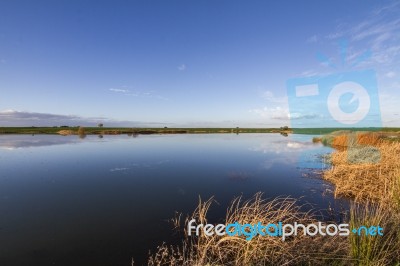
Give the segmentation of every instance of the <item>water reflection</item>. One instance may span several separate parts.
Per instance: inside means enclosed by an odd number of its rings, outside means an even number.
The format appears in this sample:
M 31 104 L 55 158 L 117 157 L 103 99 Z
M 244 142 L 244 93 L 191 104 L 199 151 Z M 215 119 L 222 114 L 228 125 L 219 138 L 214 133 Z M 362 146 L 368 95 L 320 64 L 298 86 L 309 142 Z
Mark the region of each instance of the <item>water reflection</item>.
M 69 136 L 47 135 L 0 135 L 0 148 L 12 150 L 13 149 L 31 147 L 50 146 L 54 145 L 71 144 L 78 143 L 79 139 L 75 136 Z
M 256 146 L 249 148 L 249 150 L 256 152 L 260 152 L 267 155 L 267 160 L 262 163 L 262 165 L 265 169 L 269 169 L 277 164 L 282 164 L 296 166 L 302 168 L 323 168 L 328 167 L 319 158 L 320 154 L 325 154 L 331 152 L 331 148 L 325 147 L 319 143 L 314 143 L 309 140 L 313 136 L 305 135 L 292 135 L 284 139 L 269 140 L 262 141 Z
M 187 213 L 194 211 L 200 197 L 204 200 L 214 195 L 219 204 L 212 212 L 216 219 L 222 219 L 227 206 L 234 197 L 240 195 L 248 197 L 259 191 L 263 191 L 267 199 L 282 195 L 302 197 L 321 208 L 328 208 L 334 201 L 332 194 L 323 194 L 325 182 L 316 178 L 303 177 L 305 166 L 318 164 L 318 154 L 328 152 L 328 148 L 312 144 L 310 136 L 282 136 L 278 134 L 206 134 L 202 135 L 148 135 L 139 137 L 123 135 L 99 137 L 92 134 L 81 140 L 78 136 L 27 135 L 0 135 L 0 147 L 14 150 L 10 153 L 0 149 L 0 245 L 8 249 L 0 249 L 0 260 L 2 265 L 34 265 L 53 265 L 128 265 L 132 255 L 139 266 L 144 264 L 148 251 L 165 241 L 170 242 L 173 232 L 165 221 L 173 217 L 176 211 Z
M 97 135 L 97 141 L 94 134 L 89 137 L 85 134 L 77 135 L 39 135 L 35 134 L 29 135 L 24 135 L 0 134 L 0 149 L 4 149 L 11 150 L 21 148 L 25 148 L 47 146 L 59 145 L 70 144 L 75 144 L 80 143 L 84 140 L 90 142 L 103 141 L 104 135 Z M 117 138 L 124 139 L 128 136 L 132 137 L 132 134 L 128 135 L 109 136 L 113 141 Z

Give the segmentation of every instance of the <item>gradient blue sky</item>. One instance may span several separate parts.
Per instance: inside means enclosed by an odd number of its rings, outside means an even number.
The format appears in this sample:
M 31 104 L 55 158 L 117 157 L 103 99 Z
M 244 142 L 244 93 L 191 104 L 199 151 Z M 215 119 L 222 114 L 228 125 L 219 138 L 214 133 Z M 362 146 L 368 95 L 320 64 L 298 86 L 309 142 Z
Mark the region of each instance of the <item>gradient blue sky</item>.
M 373 68 L 377 73 L 383 123 L 386 126 L 400 126 L 399 108 L 400 96 L 400 1 L 394 1 L 145 1 L 37 1 L 1 0 L 0 8 L 0 125 L 94 125 L 99 122 L 112 126 L 224 126 L 259 127 L 289 125 L 286 81 L 291 78 L 318 75 L 328 75 L 336 71 L 350 71 L 347 65 L 334 69 L 317 60 L 316 53 L 323 53 L 336 63 L 340 59 L 338 42 L 345 39 L 348 43 L 348 62 L 352 62 L 362 53 L 370 49 L 371 57 L 357 68 Z

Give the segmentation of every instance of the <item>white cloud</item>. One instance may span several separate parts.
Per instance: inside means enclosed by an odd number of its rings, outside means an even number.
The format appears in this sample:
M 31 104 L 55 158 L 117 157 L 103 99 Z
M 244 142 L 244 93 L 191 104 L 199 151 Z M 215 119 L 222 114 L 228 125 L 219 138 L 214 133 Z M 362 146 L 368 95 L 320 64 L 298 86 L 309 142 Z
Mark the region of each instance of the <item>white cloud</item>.
M 129 93 L 129 90 L 125 89 L 121 89 L 111 88 L 108 90 L 113 92 L 120 93 Z
M 278 125 L 289 122 L 289 116 L 288 103 L 287 96 L 276 96 L 272 91 L 266 90 L 260 96 L 266 101 L 266 105 L 263 107 L 251 109 L 248 111 L 259 116 L 268 123 L 274 123 Z
M 341 32 L 333 32 L 335 33 L 331 33 L 326 36 L 326 38 L 330 40 L 339 38 L 343 36 L 343 33 Z
M 390 126 L 399 126 L 400 124 L 400 118 L 399 114 L 400 114 L 398 106 L 400 101 L 400 96 L 396 95 L 392 93 L 380 93 L 379 97 L 381 105 L 380 105 L 382 121 L 383 122 L 383 126 L 389 127 Z M 400 89 L 400 83 L 397 88 L 398 89 Z
M 11 109 L 5 109 L 7 110 L 0 111 L 0 115 L 5 114 L 11 114 L 18 111 Z
M 372 13 L 376 15 L 378 15 L 389 10 L 391 10 L 395 9 L 399 7 L 399 3 L 398 1 L 394 1 L 391 3 L 381 7 L 374 10 L 373 11 Z
M 0 111 L 0 122 L 4 125 L 11 126 L 15 125 L 28 126 L 37 126 L 44 125 L 42 126 L 67 125 L 74 125 L 74 126 L 82 124 L 82 118 L 78 116 L 72 115 L 64 115 L 44 113 L 29 112 L 23 111 L 7 110 L 3 110 L 5 111 Z M 102 118 L 97 118 L 98 120 Z
M 335 32 L 327 35 L 326 38 L 331 39 L 346 38 L 351 41 L 352 47 L 349 47 L 349 51 L 353 50 L 353 58 L 355 58 L 354 54 L 360 54 L 359 49 L 370 49 L 372 53 L 370 63 L 375 64 L 373 67 L 377 66 L 382 67 L 383 64 L 388 65 L 399 62 L 400 50 L 399 44 L 400 40 L 400 17 L 397 15 L 400 11 L 400 3 L 398 1 L 376 9 L 369 13 L 365 19 L 356 24 L 339 25 Z M 349 62 L 350 57 L 346 58 Z M 358 46 L 358 50 L 354 48 Z M 360 47 L 361 44 L 364 47 Z
M 168 100 L 168 98 L 161 95 L 156 94 L 154 91 L 133 91 L 126 88 L 129 86 L 123 86 L 120 88 L 109 88 L 109 91 L 126 96 L 136 97 L 155 98 L 161 100 Z
M 181 71 L 185 71 L 187 67 L 186 66 L 185 64 L 180 64 L 182 65 L 178 66 L 178 70 Z
M 394 71 L 390 71 L 386 73 L 385 76 L 389 78 L 392 78 L 396 76 L 396 73 Z
M 264 98 L 267 102 L 269 104 L 287 104 L 287 97 L 285 96 L 279 96 L 281 97 L 275 96 L 275 94 L 271 91 L 267 90 L 262 93 L 262 98 Z
M 66 137 L 60 138 L 60 136 L 52 135 L 39 135 L 34 136 L 30 137 L 25 135 L 5 135 L 1 136 L 0 141 L 0 149 L 7 150 L 14 150 L 20 148 L 33 147 L 50 146 L 57 145 L 70 144 L 79 143 L 79 138 L 75 137 Z
M 123 171 L 129 170 L 129 168 L 123 167 L 115 167 L 117 168 L 113 168 L 109 170 L 110 172 Z
M 322 146 L 321 144 L 315 144 L 308 140 L 306 141 L 297 140 L 290 136 L 284 139 L 277 136 L 277 140 L 273 141 L 264 142 L 254 147 L 249 148 L 250 151 L 259 152 L 266 154 L 272 154 L 272 159 L 267 161 L 263 163 L 263 167 L 269 168 L 278 163 L 281 164 L 287 164 L 294 163 L 298 162 L 300 154 L 301 154 L 307 150 L 314 150 Z
M 319 40 L 318 39 L 317 35 L 314 35 L 310 37 L 305 41 L 308 43 L 315 43 Z
M 302 72 L 297 76 L 304 77 L 310 77 L 318 75 L 320 75 L 320 72 L 310 69 L 311 70 L 307 70 Z
M 117 127 L 120 126 L 124 127 L 141 126 L 164 126 L 171 123 L 153 122 L 129 121 L 124 121 L 112 119 L 105 117 L 83 117 L 75 115 L 68 115 L 47 113 L 43 113 L 23 111 L 17 111 L 8 109 L 10 110 L 0 111 L 0 124 L 3 126 L 60 126 L 64 125 L 69 126 L 91 126 L 96 127 L 100 123 L 104 123 L 105 126 Z
M 279 107 L 267 107 L 252 109 L 248 111 L 255 114 L 256 114 L 260 116 L 269 120 L 273 119 L 274 120 L 285 120 L 289 121 L 289 114 L 288 110 L 278 106 Z
M 299 113 L 292 113 L 288 115 L 291 120 L 309 119 L 322 118 L 322 116 L 314 113 L 303 114 Z

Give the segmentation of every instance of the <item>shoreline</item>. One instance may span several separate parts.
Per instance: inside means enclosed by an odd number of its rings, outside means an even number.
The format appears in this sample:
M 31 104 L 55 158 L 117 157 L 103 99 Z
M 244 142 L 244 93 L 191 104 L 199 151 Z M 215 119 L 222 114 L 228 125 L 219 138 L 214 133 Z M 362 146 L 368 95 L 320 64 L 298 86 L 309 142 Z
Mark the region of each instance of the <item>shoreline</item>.
M 166 128 L 168 127 L 161 128 L 132 128 L 110 127 L 106 127 L 102 128 L 98 127 L 0 127 L 0 135 L 15 134 L 33 134 L 66 135 L 110 135 L 133 134 L 141 135 L 162 134 L 204 134 L 229 133 L 233 134 L 246 133 L 271 133 L 290 134 L 294 132 L 290 129 L 270 128 Z
M 165 127 L 161 128 L 141 127 L 78 127 L 80 126 L 72 127 L 63 126 L 59 127 L 0 127 L 0 135 L 5 134 L 39 134 L 62 135 L 109 135 L 132 134 L 142 135 L 159 134 L 205 134 L 228 133 L 234 134 L 245 133 L 278 133 L 286 136 L 290 134 L 308 134 L 321 135 L 330 133 L 339 130 L 364 131 L 400 132 L 400 128 L 394 128 L 390 127 L 382 128 L 289 128 L 285 127 L 279 128 L 242 128 L 238 127 L 224 128 L 171 128 Z

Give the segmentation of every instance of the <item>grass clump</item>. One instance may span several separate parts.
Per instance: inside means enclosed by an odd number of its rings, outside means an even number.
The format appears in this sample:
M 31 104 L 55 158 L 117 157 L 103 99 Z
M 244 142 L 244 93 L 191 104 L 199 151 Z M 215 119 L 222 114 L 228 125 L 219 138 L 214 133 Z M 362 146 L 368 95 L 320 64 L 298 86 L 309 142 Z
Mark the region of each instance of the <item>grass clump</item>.
M 312 140 L 313 143 L 321 143 L 322 142 L 322 138 L 320 137 L 313 137 Z
M 380 151 L 377 147 L 369 146 L 359 146 L 357 147 L 350 147 L 347 152 L 347 159 L 350 164 L 373 164 L 378 163 L 381 159 Z
M 350 228 L 358 228 L 361 226 L 369 227 L 378 225 L 383 228 L 383 236 L 371 236 L 363 234 L 359 235 L 355 234 L 350 234 L 349 238 L 350 244 L 350 254 L 354 265 L 365 265 L 370 266 L 398 265 L 400 257 L 400 249 L 399 214 L 396 209 L 388 208 L 384 204 L 366 202 L 362 204 L 354 204 L 351 209 L 350 216 Z
M 380 225 L 384 230 L 384 236 L 370 236 L 350 234 L 349 238 L 350 256 L 354 265 L 400 265 L 400 146 L 399 142 L 388 141 L 387 134 L 371 133 L 352 133 L 350 134 L 336 136 L 332 142 L 336 150 L 332 153 L 331 160 L 332 168 L 324 172 L 324 178 L 331 182 L 335 185 L 335 196 L 344 196 L 353 198 L 355 202 L 350 211 L 350 226 L 356 228 L 363 226 Z

